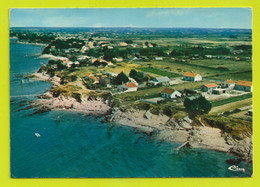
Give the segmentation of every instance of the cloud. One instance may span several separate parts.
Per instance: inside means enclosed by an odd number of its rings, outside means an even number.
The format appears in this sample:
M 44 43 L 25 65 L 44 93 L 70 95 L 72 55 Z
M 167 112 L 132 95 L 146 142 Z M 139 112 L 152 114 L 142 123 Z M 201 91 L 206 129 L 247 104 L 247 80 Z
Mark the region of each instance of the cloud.
M 180 9 L 174 8 L 170 9 L 166 8 L 168 9 L 157 9 L 153 10 L 146 15 L 146 17 L 150 17 L 163 16 L 180 16 L 189 14 L 194 10 L 187 8 Z

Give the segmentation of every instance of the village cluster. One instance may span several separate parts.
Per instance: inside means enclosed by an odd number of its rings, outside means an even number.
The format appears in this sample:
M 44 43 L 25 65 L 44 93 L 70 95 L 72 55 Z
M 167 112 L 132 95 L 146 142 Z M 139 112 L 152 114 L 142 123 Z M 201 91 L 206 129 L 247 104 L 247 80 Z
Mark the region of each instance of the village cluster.
M 250 68 L 245 69 L 233 68 L 241 65 L 249 67 L 251 60 L 251 45 L 244 45 L 244 43 L 236 45 L 231 45 L 203 44 L 202 46 L 198 39 L 197 44 L 189 43 L 185 45 L 169 42 L 174 41 L 171 34 L 165 39 L 157 34 L 151 34 L 148 30 L 141 33 L 126 33 L 122 34 L 121 31 L 108 32 L 77 32 L 79 33 L 53 32 L 48 34 L 18 33 L 14 32 L 10 34 L 18 38 L 18 41 L 29 41 L 33 43 L 46 43 L 47 45 L 44 49 L 41 57 L 49 59 L 48 64 L 42 65 L 46 67 L 40 73 L 47 73 L 53 76 L 58 75 L 64 82 L 74 85 L 73 81 L 81 81 L 86 88 L 101 93 L 109 93 L 113 96 L 123 95 L 130 96 L 135 100 L 156 104 L 163 102 L 179 101 L 183 102 L 187 95 L 187 90 L 189 90 L 189 95 L 203 96 L 210 101 L 221 100 L 243 95 L 248 95 L 246 98 L 252 97 L 248 93 L 252 92 L 252 83 L 249 77 L 251 73 Z M 135 71 L 136 76 L 131 75 L 131 71 Z M 222 103 L 227 103 L 232 101 L 226 101 Z M 239 75 L 244 75 L 238 79 Z M 241 101 L 238 97 L 236 101 Z M 245 36 L 241 36 L 244 40 Z
M 114 94 L 120 94 L 128 92 L 133 92 L 137 91 L 139 87 L 142 88 L 147 88 L 157 86 L 163 86 L 163 87 L 160 93 L 161 97 L 158 97 L 146 99 L 142 99 L 142 101 L 155 104 L 165 99 L 174 101 L 182 97 L 184 90 L 176 90 L 167 86 L 184 83 L 186 81 L 195 82 L 202 81 L 202 77 L 200 74 L 191 72 L 186 72 L 182 78 L 178 78 L 174 80 L 169 79 L 167 76 L 161 77 L 157 77 L 152 80 L 150 80 L 141 85 L 139 85 L 137 81 L 129 76 L 129 82 L 124 83 L 123 81 L 121 85 L 115 87 L 115 85 L 111 85 L 112 78 L 118 76 L 116 73 L 103 71 L 102 73 L 97 73 L 95 74 L 91 73 L 87 73 L 83 80 L 88 80 L 92 82 L 92 84 L 100 84 L 103 86 L 110 88 L 115 88 Z M 252 92 L 253 88 L 251 81 L 246 81 L 240 80 L 236 82 L 230 79 L 231 80 L 223 80 L 220 84 L 212 83 L 202 85 L 199 89 L 193 90 L 196 95 L 201 95 L 206 97 L 211 96 L 212 98 L 212 94 L 219 95 L 228 93 L 231 91 L 237 91 L 238 94 L 245 94 L 249 92 Z

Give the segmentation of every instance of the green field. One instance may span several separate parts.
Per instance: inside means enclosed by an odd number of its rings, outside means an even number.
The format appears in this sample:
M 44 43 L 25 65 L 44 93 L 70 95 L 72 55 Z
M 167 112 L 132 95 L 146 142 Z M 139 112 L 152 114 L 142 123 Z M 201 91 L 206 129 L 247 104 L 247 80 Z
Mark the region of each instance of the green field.
M 252 97 L 252 93 L 248 93 L 250 94 L 241 95 L 241 96 L 232 97 L 227 99 L 215 101 L 212 102 L 213 107 L 215 107 L 223 105 L 234 102 L 244 100 Z
M 218 73 L 223 72 L 215 68 L 214 68 L 203 66 L 190 64 L 187 62 L 178 62 L 166 59 L 165 61 L 162 61 L 158 62 L 158 61 L 142 62 L 138 63 L 141 64 L 145 66 L 150 66 L 157 67 L 162 69 L 166 69 L 174 72 L 179 73 L 191 72 L 192 71 L 201 74 L 202 76 L 209 75 L 214 75 Z
M 166 76 L 170 78 L 180 77 L 180 75 L 173 73 L 165 71 L 158 69 L 156 69 L 148 67 L 144 67 L 142 68 L 138 68 L 139 70 L 150 73 L 162 76 Z
M 221 74 L 217 74 L 213 76 L 208 76 L 207 78 L 211 79 L 220 80 L 224 80 L 231 79 L 235 81 L 241 80 L 252 81 L 252 72 L 250 71 L 246 72 L 241 72 L 233 73 L 227 74 L 229 73 Z
M 132 103 L 136 101 L 137 100 L 146 98 L 159 97 L 161 92 L 165 86 L 161 87 L 147 87 L 147 89 L 137 90 L 139 91 L 125 93 L 121 94 L 115 95 L 116 98 L 121 100 L 123 103 L 127 102 Z M 189 82 L 181 84 L 171 86 L 167 86 L 167 87 L 176 89 L 176 90 L 180 91 L 186 89 L 197 89 L 201 87 L 203 84 L 213 83 L 209 81 L 201 81 L 199 82 Z

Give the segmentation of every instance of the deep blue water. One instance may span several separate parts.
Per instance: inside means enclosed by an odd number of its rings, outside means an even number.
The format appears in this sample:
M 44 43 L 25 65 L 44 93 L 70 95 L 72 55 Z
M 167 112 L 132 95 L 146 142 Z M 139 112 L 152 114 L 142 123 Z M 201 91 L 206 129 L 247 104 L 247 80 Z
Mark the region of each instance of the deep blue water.
M 180 145 L 171 143 L 157 141 L 131 128 L 115 124 L 112 126 L 109 124 L 101 123 L 99 118 L 92 117 L 77 113 L 60 111 L 53 111 L 41 114 L 31 115 L 34 111 L 33 109 L 20 110 L 30 105 L 30 101 L 33 101 L 37 97 L 11 97 L 11 135 L 11 176 L 17 178 L 27 178 L 38 177 L 42 178 L 73 177 L 103 178 L 110 177 L 216 177 L 251 176 L 253 166 L 242 161 L 238 166 L 246 169 L 246 172 L 234 172 L 227 169 L 229 166 L 224 160 L 235 157 L 228 154 L 206 150 L 185 148 L 174 154 L 171 149 Z M 42 63 L 47 61 L 39 58 L 34 54 L 39 54 L 43 50 L 43 46 L 38 46 L 14 43 L 11 39 L 10 50 L 10 96 L 37 94 L 42 93 L 51 86 L 49 82 L 35 81 L 18 76 L 34 72 L 40 67 Z M 38 139 L 34 133 L 38 133 L 42 136 Z M 60 121 L 56 120 L 60 115 Z

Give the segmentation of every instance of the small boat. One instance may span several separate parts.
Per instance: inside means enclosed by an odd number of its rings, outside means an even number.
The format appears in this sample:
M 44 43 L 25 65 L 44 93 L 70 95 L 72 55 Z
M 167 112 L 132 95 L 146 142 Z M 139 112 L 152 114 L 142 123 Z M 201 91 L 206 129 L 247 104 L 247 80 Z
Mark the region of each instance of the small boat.
M 39 133 L 35 133 L 35 136 L 39 138 L 41 135 Z

